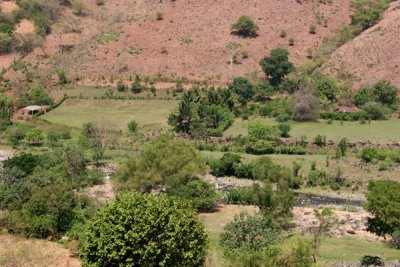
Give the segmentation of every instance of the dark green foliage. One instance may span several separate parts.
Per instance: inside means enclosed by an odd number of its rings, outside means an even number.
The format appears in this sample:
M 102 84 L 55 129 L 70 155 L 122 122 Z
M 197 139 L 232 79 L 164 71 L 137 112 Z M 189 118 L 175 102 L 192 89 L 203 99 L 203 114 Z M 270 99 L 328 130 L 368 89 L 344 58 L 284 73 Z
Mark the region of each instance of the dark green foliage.
M 367 115 L 364 111 L 347 113 L 345 112 L 332 112 L 328 111 L 326 112 L 320 112 L 319 114 L 321 119 L 329 120 L 348 121 L 361 121 L 367 119 L 368 119 L 368 113 Z
M 360 107 L 370 102 L 376 102 L 391 108 L 395 109 L 398 102 L 398 89 L 389 82 L 390 81 L 382 80 L 371 87 L 367 87 L 363 88 L 356 93 L 354 97 L 354 104 Z
M 0 53 L 4 53 L 12 51 L 11 50 L 11 46 L 13 41 L 13 37 L 10 34 L 6 33 L 0 32 Z
M 219 160 L 214 160 L 209 163 L 211 169 L 213 174 L 218 177 L 225 176 L 235 176 L 236 172 L 235 171 L 235 166 L 240 163 L 241 163 L 241 156 L 236 154 L 229 153 L 225 153 Z
M 366 255 L 362 257 L 361 262 L 361 266 L 384 266 L 384 262 L 383 259 L 377 256 L 374 256 Z
M 122 80 L 119 80 L 117 84 L 117 91 L 120 92 L 125 92 L 127 88 L 127 87 Z
M 19 103 L 17 104 L 19 107 L 23 107 L 29 105 L 50 105 L 54 102 L 53 101 L 52 97 L 41 87 L 34 87 L 24 94 L 23 94 L 19 100 Z
M 362 106 L 362 108 L 365 112 L 368 118 L 372 119 L 373 120 L 383 120 L 387 119 L 387 118 L 390 113 L 391 112 L 389 108 L 378 103 L 372 102 L 370 102 Z
M 21 233 L 25 236 L 30 237 L 38 237 L 45 238 L 50 236 L 57 237 L 66 232 L 71 227 L 75 214 L 74 210 L 78 205 L 78 196 L 74 193 L 68 190 L 68 188 L 62 185 L 56 184 L 51 184 L 34 193 L 27 202 L 23 205 L 22 210 L 16 211 L 11 213 L 7 220 L 9 230 L 15 233 Z
M 290 137 L 290 134 L 289 133 L 291 129 L 291 125 L 289 123 L 285 122 L 278 124 L 278 128 L 280 132 L 281 137 L 288 138 L 286 137 Z
M 230 204 L 255 205 L 259 207 L 263 215 L 264 216 L 269 219 L 271 225 L 274 229 L 285 228 L 290 219 L 292 209 L 295 202 L 294 194 L 289 188 L 286 180 L 282 180 L 277 183 L 276 190 L 268 182 L 261 185 L 259 184 L 253 184 L 252 186 L 238 189 L 232 189 L 227 192 L 227 202 Z
M 134 81 L 131 86 L 131 89 L 132 93 L 137 94 L 141 92 L 142 92 L 143 88 L 141 84 L 141 80 L 139 75 L 136 75 Z
M 206 253 L 207 237 L 201 223 L 188 202 L 163 195 L 159 196 L 143 195 L 135 193 L 119 195 L 104 208 L 99 211 L 92 219 L 86 231 L 85 245 L 82 252 L 81 257 L 85 266 L 201 266 L 205 259 Z
M 174 139 L 168 136 L 160 136 L 145 144 L 138 154 L 134 155 L 120 166 L 120 167 L 113 177 L 114 181 L 114 189 L 118 191 L 135 190 L 148 192 L 156 186 L 165 184 L 168 178 L 172 176 L 178 176 L 188 178 L 204 173 L 205 166 L 204 161 L 198 153 L 195 147 L 181 140 Z
M 65 72 L 66 71 L 59 69 L 61 70 L 57 70 L 58 80 L 59 78 L 59 84 L 61 84 L 61 85 L 69 83 L 69 81 Z
M 229 86 L 230 91 L 231 90 L 239 96 L 240 102 L 244 104 L 248 102 L 253 97 L 256 92 L 256 90 L 254 86 L 248 79 L 241 77 L 235 77 L 233 81 Z
M 179 197 L 191 202 L 192 206 L 198 211 L 212 211 L 214 207 L 215 203 L 217 199 L 217 193 L 214 185 L 207 181 L 195 178 L 196 179 L 189 180 L 185 178 L 173 176 L 168 179 L 166 186 L 166 191 L 167 195 Z
M 333 79 L 323 76 L 318 78 L 315 84 L 315 88 L 317 92 L 321 98 L 329 100 L 331 102 L 335 102 L 333 101 L 337 100 L 337 96 L 340 90 L 339 88 L 340 88 L 337 82 Z
M 11 23 L 8 23 L 0 22 L 0 33 L 5 33 L 10 35 L 14 32 L 15 28 L 15 25 Z
M 138 130 L 138 125 L 136 121 L 135 120 L 131 120 L 128 124 L 128 130 L 132 133 L 136 133 Z
M 11 120 L 10 120 L 13 114 L 13 107 L 12 102 L 3 96 L 0 96 L 0 131 L 4 131 L 11 123 Z
M 339 141 L 338 146 L 340 153 L 341 156 L 346 156 L 347 151 L 348 147 L 348 143 L 346 138 L 344 138 Z
M 177 112 L 170 114 L 169 119 L 169 124 L 174 127 L 175 131 L 193 135 L 198 137 L 207 136 L 222 136 L 224 130 L 226 130 L 233 122 L 234 116 L 230 110 L 233 106 L 233 101 L 230 92 L 227 90 L 209 90 L 206 95 L 200 95 L 199 90 L 193 89 L 184 93 Z
M 32 128 L 28 130 L 27 130 L 25 134 L 25 138 L 24 139 L 28 145 L 33 146 L 40 146 L 42 145 L 44 141 L 44 137 L 43 132 L 41 129 L 36 128 Z
M 326 172 L 324 171 L 315 170 L 311 170 L 307 179 L 306 184 L 306 185 L 311 187 L 320 186 L 324 186 L 329 185 L 331 181 L 330 180 Z
M 318 146 L 322 147 L 326 145 L 326 136 L 318 135 L 314 138 L 314 144 Z
M 269 101 L 265 103 L 260 107 L 259 112 L 261 116 L 266 116 L 279 118 L 277 117 L 285 117 L 285 121 L 291 119 L 292 111 L 292 107 L 290 101 L 286 98 L 281 98 L 283 99 L 272 100 L 274 101 Z
M 248 16 L 243 15 L 239 17 L 239 19 L 233 25 L 232 23 L 231 29 L 237 31 L 238 33 L 239 34 L 245 37 L 253 37 L 257 36 L 258 27 L 252 19 Z
M 389 235 L 398 230 L 400 230 L 400 191 L 400 183 L 395 181 L 386 180 L 384 181 L 370 181 L 366 195 L 367 197 L 366 208 L 373 216 L 368 218 L 367 226 L 367 230 L 380 236 Z
M 259 62 L 265 74 L 270 80 L 271 84 L 275 86 L 280 84 L 285 76 L 294 70 L 294 66 L 289 60 L 289 53 L 286 49 L 278 48 L 271 51 L 270 56 L 264 58 Z
M 19 170 L 23 171 L 25 175 L 27 175 L 31 174 L 36 166 L 39 165 L 40 161 L 41 161 L 40 157 L 36 155 L 32 155 L 31 153 L 27 154 L 23 153 L 23 154 L 16 156 L 15 156 L 10 159 L 8 159 L 3 162 L 3 167 L 6 169 L 18 168 Z
M 276 230 L 272 229 L 270 221 L 261 215 L 250 216 L 250 215 L 243 213 L 238 214 L 240 215 L 236 215 L 233 221 L 225 226 L 224 231 L 220 236 L 220 245 L 223 247 L 225 254 L 232 257 L 245 251 L 259 251 L 265 248 L 280 242 L 279 234 Z
M 381 15 L 388 6 L 388 3 L 390 3 L 390 0 L 359 0 L 354 2 L 354 6 L 357 10 L 357 12 L 351 16 L 351 24 L 359 28 L 358 33 L 363 31 L 376 24 L 380 20 Z
M 50 33 L 51 31 L 51 24 L 52 22 L 50 16 L 44 13 L 39 13 L 39 12 L 32 16 L 36 31 L 36 33 L 42 36 L 44 36 Z

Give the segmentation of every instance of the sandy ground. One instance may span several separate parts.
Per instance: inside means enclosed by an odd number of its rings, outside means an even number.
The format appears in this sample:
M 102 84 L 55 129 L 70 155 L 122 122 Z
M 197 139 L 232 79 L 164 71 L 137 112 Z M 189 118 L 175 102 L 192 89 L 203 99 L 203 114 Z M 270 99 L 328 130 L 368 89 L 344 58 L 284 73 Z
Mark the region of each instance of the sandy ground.
M 298 64 L 307 61 L 307 49 L 316 50 L 324 38 L 350 21 L 350 0 L 338 0 L 330 4 L 317 4 L 313 1 L 280 0 L 262 0 L 211 0 L 199 1 L 187 0 L 159 3 L 155 1 L 122 1 L 110 0 L 103 6 L 97 7 L 92 0 L 84 0 L 87 7 L 86 15 L 77 17 L 68 9 L 64 10 L 62 20 L 65 27 L 53 26 L 53 33 L 47 37 L 44 49 L 49 56 L 48 60 L 43 60 L 43 51 L 38 49 L 24 60 L 38 64 L 43 74 L 51 74 L 58 68 L 65 69 L 70 77 L 85 82 L 126 79 L 135 74 L 154 76 L 161 75 L 170 79 L 185 77 L 192 80 L 202 80 L 207 79 L 224 83 L 233 76 L 249 74 L 260 71 L 258 61 L 275 47 L 289 48 L 291 60 Z M 250 15 L 259 27 L 259 36 L 255 38 L 242 38 L 231 33 L 230 27 L 241 15 Z M 242 44 L 237 53 L 248 52 L 249 57 L 241 60 L 230 69 L 229 61 L 230 57 L 225 48 L 228 42 L 236 42 Z M 59 50 L 60 45 L 71 45 L 75 47 L 72 52 L 61 54 Z M 309 28 L 312 23 L 317 26 L 317 34 L 309 34 Z M 156 20 L 156 11 L 163 12 L 163 20 Z M 295 38 L 295 46 L 288 46 L 288 38 Z M 280 30 L 286 30 L 287 38 L 279 37 Z
M 10 13 L 18 8 L 17 3 L 16 5 L 15 1 L 8 1 L 0 0 L 0 11 L 4 12 L 5 13 Z

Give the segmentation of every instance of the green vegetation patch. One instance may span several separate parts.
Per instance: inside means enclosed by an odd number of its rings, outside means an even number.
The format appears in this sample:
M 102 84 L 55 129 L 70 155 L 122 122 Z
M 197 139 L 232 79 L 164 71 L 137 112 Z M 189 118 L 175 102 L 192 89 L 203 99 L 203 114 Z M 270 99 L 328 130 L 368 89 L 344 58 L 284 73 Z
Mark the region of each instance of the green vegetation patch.
M 47 114 L 44 115 L 43 118 L 53 123 L 65 124 L 70 126 L 81 127 L 83 123 L 90 122 L 103 122 L 105 121 L 113 123 L 118 129 L 127 130 L 127 124 L 134 118 L 139 125 L 139 126 L 145 128 L 162 128 L 167 126 L 167 119 L 168 115 L 177 105 L 179 101 L 145 100 L 134 100 L 130 101 L 120 100 L 66 100 L 63 105 Z

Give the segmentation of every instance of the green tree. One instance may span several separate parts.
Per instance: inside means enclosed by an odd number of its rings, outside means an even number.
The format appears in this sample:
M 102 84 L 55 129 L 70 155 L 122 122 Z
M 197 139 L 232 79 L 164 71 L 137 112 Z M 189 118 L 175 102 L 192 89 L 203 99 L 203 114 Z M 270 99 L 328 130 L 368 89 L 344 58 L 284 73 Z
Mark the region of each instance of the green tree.
M 36 128 L 32 128 L 27 131 L 25 135 L 25 139 L 28 144 L 34 146 L 40 146 L 43 144 L 44 140 L 44 138 L 42 130 Z
M 346 156 L 347 151 L 348 147 L 348 143 L 347 138 L 344 138 L 339 141 L 338 146 L 340 153 L 341 156 Z
M 242 104 L 246 104 L 249 100 L 251 100 L 254 95 L 256 91 L 254 85 L 247 79 L 243 77 L 235 77 L 233 81 L 229 86 L 229 89 L 239 96 L 239 99 Z
M 398 89 L 389 82 L 391 81 L 382 80 L 375 84 L 373 88 L 373 93 L 376 97 L 376 98 L 380 103 L 389 107 L 393 107 L 395 108 L 398 101 Z
M 0 33 L 0 53 L 3 53 L 11 51 L 11 46 L 13 39 L 11 35 L 7 33 L 1 32 Z
M 273 86 L 279 85 L 282 81 L 285 76 L 294 70 L 294 66 L 289 60 L 289 53 L 286 49 L 278 48 L 271 51 L 270 56 L 261 59 L 260 64 L 263 71 Z
M 206 256 L 207 237 L 201 223 L 188 202 L 163 195 L 159 196 L 143 195 L 136 193 L 129 193 L 119 195 L 104 208 L 95 214 L 87 228 L 84 248 L 82 252 L 82 259 L 85 266 L 202 266 Z
M 318 256 L 321 242 L 324 235 L 328 234 L 332 227 L 333 227 L 338 224 L 338 220 L 331 208 L 324 208 L 320 211 L 316 209 L 315 214 L 319 222 L 317 226 L 312 229 L 312 246 L 314 263 L 316 263 L 317 254 Z
M 231 30 L 233 30 L 237 31 L 237 33 L 245 37 L 253 37 L 257 36 L 257 32 L 259 29 L 255 22 L 248 16 L 243 15 L 239 17 L 239 18 L 235 23 L 231 25 Z
M 367 230 L 380 236 L 390 235 L 396 231 L 400 230 L 400 183 L 396 181 L 385 180 L 385 181 L 369 181 L 368 192 L 366 193 L 367 201 L 365 207 L 373 216 L 369 217 L 367 223 Z
M 13 113 L 13 109 L 12 102 L 3 96 L 0 96 L 0 131 L 4 131 L 11 123 L 11 118 Z
M 205 163 L 203 159 L 198 153 L 195 147 L 182 140 L 174 139 L 168 136 L 161 136 L 144 145 L 142 150 L 139 154 L 134 155 L 124 163 L 121 166 L 113 177 L 115 184 L 115 188 L 120 191 L 133 189 L 148 192 L 157 185 L 165 184 L 168 178 L 172 176 L 179 176 L 189 178 L 202 173 L 205 171 Z
M 199 211 L 212 211 L 214 207 L 215 203 L 217 199 L 217 193 L 214 185 L 207 181 L 200 179 L 196 178 L 189 180 L 183 177 L 173 176 L 168 179 L 166 186 L 166 191 L 167 195 L 179 197 L 191 202 L 194 208 Z
M 169 124 L 174 128 L 176 132 L 182 132 L 188 135 L 193 127 L 193 123 L 196 118 L 197 108 L 197 104 L 200 100 L 199 94 L 197 90 L 190 90 L 183 94 L 182 100 L 179 104 L 178 111 L 175 113 L 170 114 L 168 120 Z
M 339 88 L 340 88 L 338 84 L 334 79 L 323 76 L 322 77 L 318 77 L 318 78 L 315 84 L 316 91 L 318 92 L 319 96 L 328 100 L 333 103 L 337 98 L 337 94 L 339 93 Z
M 21 233 L 25 236 L 30 237 L 38 237 L 45 238 L 50 236 L 57 237 L 66 232 L 70 228 L 75 217 L 75 209 L 78 205 L 78 196 L 74 193 L 68 190 L 68 188 L 62 185 L 56 184 L 52 184 L 40 189 L 33 193 L 29 200 L 23 205 L 22 210 L 18 210 L 11 213 L 7 218 L 7 225 L 10 230 L 16 233 Z
M 220 236 L 220 245 L 223 247 L 225 254 L 231 257 L 246 251 L 259 251 L 265 248 L 273 245 L 279 243 L 280 240 L 278 232 L 272 228 L 270 221 L 260 214 L 252 216 L 245 213 L 236 214 L 233 221 L 225 226 L 224 229 Z

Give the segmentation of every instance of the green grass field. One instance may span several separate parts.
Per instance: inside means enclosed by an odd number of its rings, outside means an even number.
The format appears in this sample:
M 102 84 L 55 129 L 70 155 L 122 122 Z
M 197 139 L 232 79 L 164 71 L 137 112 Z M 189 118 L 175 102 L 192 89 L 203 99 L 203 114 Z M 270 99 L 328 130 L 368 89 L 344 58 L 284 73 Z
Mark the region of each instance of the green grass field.
M 42 116 L 46 120 L 52 123 L 57 123 L 77 127 L 81 127 L 83 123 L 90 122 L 109 122 L 114 124 L 118 129 L 127 130 L 127 123 L 133 119 L 136 120 L 140 127 L 147 129 L 152 128 L 163 128 L 168 127 L 167 120 L 170 113 L 177 107 L 178 101 L 173 100 L 169 101 L 159 100 L 66 100 L 60 107 Z
M 373 121 L 369 124 L 361 124 L 358 122 L 343 122 L 343 126 L 339 121 L 334 121 L 331 125 L 322 120 L 319 122 L 292 122 L 291 138 L 299 138 L 306 135 L 309 142 L 318 134 L 326 136 L 327 140 L 332 140 L 337 141 L 346 137 L 348 140 L 353 141 L 370 140 L 370 141 L 383 143 L 393 141 L 398 141 L 400 138 L 400 120 L 394 118 L 384 121 Z M 224 136 L 230 136 L 247 135 L 248 124 L 252 122 L 260 122 L 269 125 L 278 125 L 274 118 L 258 118 L 253 118 L 247 121 L 240 119 L 236 119 L 234 123 L 224 134 Z
M 327 237 L 323 239 L 320 251 L 320 255 L 317 266 L 332 266 L 332 262 L 354 263 L 358 263 L 363 255 L 372 255 L 382 257 L 387 263 L 400 258 L 400 251 L 389 247 L 377 241 L 369 242 L 363 239 L 350 237 L 336 238 L 331 238 Z M 219 245 L 219 236 L 226 224 L 233 220 L 235 214 L 242 212 L 247 212 L 253 215 L 257 210 L 257 208 L 250 206 L 227 205 L 220 208 L 217 212 L 199 214 L 205 226 L 205 229 L 209 235 L 210 242 L 206 266 L 220 267 L 229 266 L 229 262 L 223 258 L 223 252 Z M 309 238 L 296 234 L 292 237 L 284 242 L 284 248 L 287 249 L 300 238 Z

